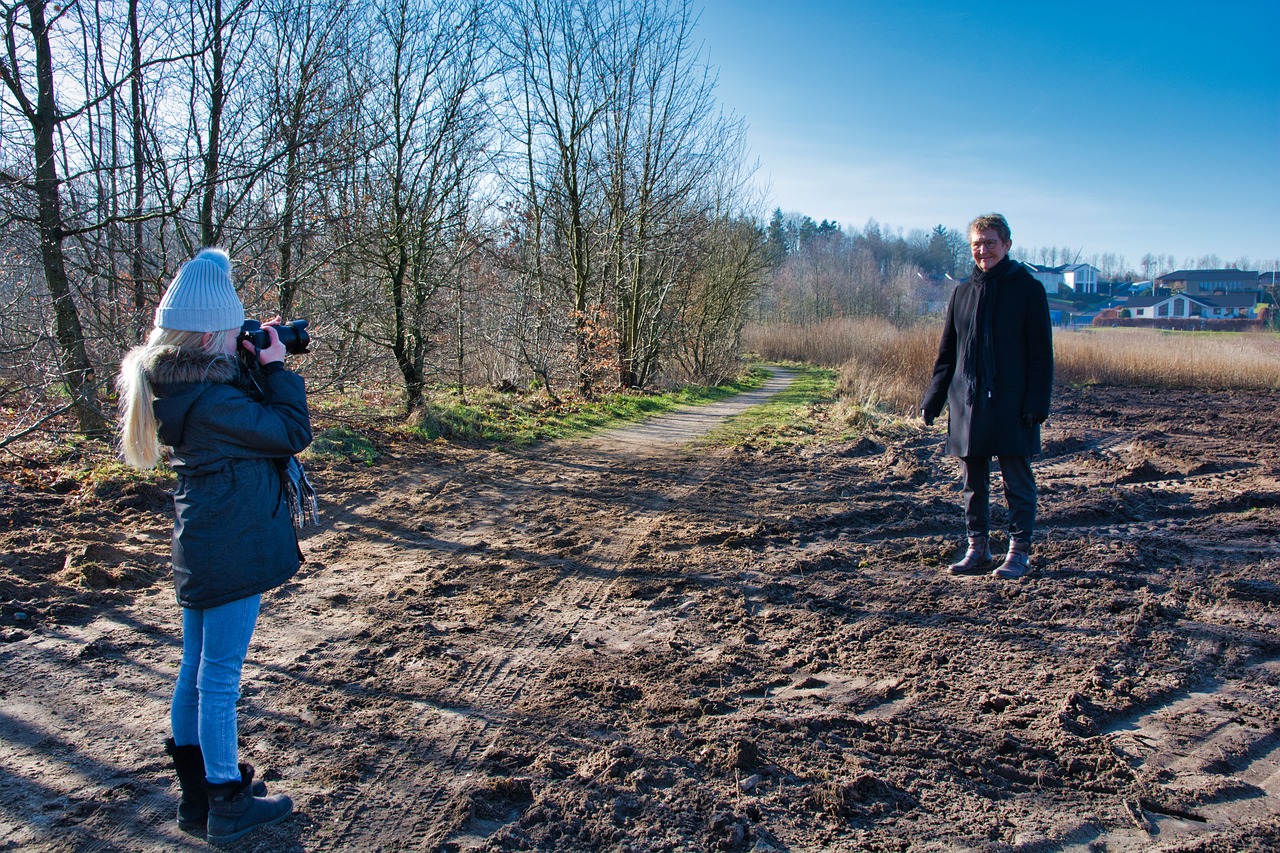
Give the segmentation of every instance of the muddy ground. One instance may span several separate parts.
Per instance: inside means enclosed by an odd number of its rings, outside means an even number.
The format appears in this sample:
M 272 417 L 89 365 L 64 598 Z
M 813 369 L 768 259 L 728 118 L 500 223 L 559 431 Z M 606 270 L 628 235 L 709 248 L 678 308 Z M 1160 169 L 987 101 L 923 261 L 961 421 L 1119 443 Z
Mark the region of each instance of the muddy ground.
M 1022 581 L 946 577 L 960 525 L 956 468 L 934 430 L 868 436 L 796 450 L 710 449 L 681 443 L 726 412 L 715 408 L 651 428 L 510 452 L 386 441 L 378 464 L 313 464 L 327 526 L 303 542 L 309 560 L 296 580 L 267 597 L 244 677 L 241 756 L 297 804 L 293 817 L 231 846 L 246 851 L 537 850 L 664 851 L 970 850 L 1003 851 L 1277 850 L 1280 835 L 1280 394 L 1061 387 L 1038 463 L 1042 526 L 1032 575 Z M 31 461 L 5 458 L 0 501 L 0 851 L 152 851 L 206 848 L 174 827 L 175 788 L 161 746 L 180 641 L 166 561 L 169 520 L 159 489 L 78 488 Z

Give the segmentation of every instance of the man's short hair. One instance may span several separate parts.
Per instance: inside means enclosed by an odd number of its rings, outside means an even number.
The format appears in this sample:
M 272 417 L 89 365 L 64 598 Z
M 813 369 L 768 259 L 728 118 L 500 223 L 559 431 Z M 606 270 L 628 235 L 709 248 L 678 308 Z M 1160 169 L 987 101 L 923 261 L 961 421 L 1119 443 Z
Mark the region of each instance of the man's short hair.
M 994 230 L 1003 243 L 1011 243 L 1011 229 L 1005 217 L 997 212 L 976 217 L 969 225 L 969 234 L 988 229 Z

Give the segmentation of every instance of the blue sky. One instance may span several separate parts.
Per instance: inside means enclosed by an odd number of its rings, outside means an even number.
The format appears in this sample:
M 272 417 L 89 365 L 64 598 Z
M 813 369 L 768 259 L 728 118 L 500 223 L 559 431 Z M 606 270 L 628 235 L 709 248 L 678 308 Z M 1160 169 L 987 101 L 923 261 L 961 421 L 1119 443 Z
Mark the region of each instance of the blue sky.
M 1122 255 L 1135 270 L 1145 253 L 1185 258 L 1216 254 L 1225 264 L 1247 256 L 1256 267 L 1280 253 L 1280 2 L 1251 0 L 1208 2 L 946 2 L 929 0 L 694 0 L 702 9 L 696 33 L 718 75 L 718 100 L 748 124 L 748 143 L 774 206 L 859 230 L 872 218 L 893 229 L 963 228 L 976 214 L 998 210 L 1009 218 L 1016 248 L 1051 246 Z

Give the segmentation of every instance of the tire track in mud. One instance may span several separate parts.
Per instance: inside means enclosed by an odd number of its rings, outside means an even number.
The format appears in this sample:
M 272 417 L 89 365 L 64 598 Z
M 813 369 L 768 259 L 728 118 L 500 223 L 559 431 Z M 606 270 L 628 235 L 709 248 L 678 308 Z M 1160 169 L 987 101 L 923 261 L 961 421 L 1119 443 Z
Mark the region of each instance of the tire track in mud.
M 476 845 L 503 823 L 478 819 L 472 807 L 477 763 L 497 746 L 518 715 L 521 699 L 537 688 L 548 663 L 585 623 L 597 618 L 633 554 L 685 495 L 692 493 L 723 464 L 717 455 L 676 453 L 680 444 L 786 388 L 792 376 L 779 373 L 763 388 L 721 403 L 676 413 L 585 441 L 564 443 L 539 451 L 544 457 L 523 470 L 521 481 L 501 478 L 504 461 L 486 461 L 430 491 L 437 499 L 478 475 L 490 512 L 452 533 L 453 552 L 445 558 L 461 568 L 482 566 L 490 548 L 502 552 L 521 551 L 561 567 L 561 581 L 529 610 L 527 619 L 497 645 L 468 655 L 464 666 L 435 697 L 403 698 L 400 703 L 415 713 L 416 732 L 383 752 L 364 775 L 369 781 L 353 787 L 309 840 L 308 849 L 440 849 L 447 841 L 454 850 Z M 575 548 L 572 556 L 546 555 L 547 545 L 536 530 L 523 530 L 522 520 L 545 505 L 545 490 L 589 494 L 592 481 L 609 475 L 637 457 L 673 460 L 672 477 L 634 503 L 617 520 L 616 535 Z M 367 515 L 395 523 L 407 510 L 389 497 Z M 402 563 L 394 569 L 407 574 L 413 563 Z M 393 788 L 393 794 L 380 796 L 375 792 Z M 399 527 L 412 527 L 407 516 Z M 562 527 L 555 540 L 566 538 Z
M 1280 659 L 1275 654 L 1274 634 L 1232 612 L 1229 599 L 1203 613 L 1200 621 L 1180 620 L 1181 627 L 1231 645 L 1257 650 L 1257 657 L 1233 678 L 1215 680 L 1173 693 L 1110 722 L 1097 734 L 1116 757 L 1132 770 L 1136 783 L 1114 802 L 1031 843 L 1015 845 L 1017 851 L 1143 851 L 1197 845 L 1194 849 L 1236 849 L 1233 843 L 1218 840 L 1247 838 L 1250 828 L 1273 826 L 1280 809 Z M 1082 467 L 1114 471 L 1114 478 L 1102 487 L 1139 510 L 1137 518 L 1104 518 L 1088 524 L 1069 517 L 1056 522 L 1050 513 L 1038 522 L 1047 541 L 1090 542 L 1104 549 L 1126 542 L 1168 542 L 1194 549 L 1200 561 L 1220 554 L 1228 564 L 1249 560 L 1272 567 L 1280 553 L 1274 510 L 1280 486 L 1276 468 L 1258 460 L 1273 459 L 1277 444 L 1265 442 L 1250 446 L 1256 457 L 1219 456 L 1220 450 L 1198 433 L 1166 428 L 1158 432 L 1120 434 L 1082 442 L 1068 434 L 1067 448 L 1036 464 L 1037 479 L 1058 485 L 1098 479 L 1081 474 Z M 1275 590 L 1263 581 L 1256 594 L 1269 602 Z M 1232 536 L 1222 535 L 1225 519 Z
M 410 792 L 402 803 L 392 804 L 407 821 L 399 826 L 403 841 L 390 845 L 438 849 L 447 841 L 453 850 L 478 846 L 503 823 L 469 818 L 472 790 L 467 787 L 485 756 L 498 746 L 515 717 L 510 715 L 466 716 L 466 729 L 443 727 L 429 719 L 456 705 L 514 709 L 527 691 L 538 689 L 540 661 L 553 654 L 585 623 L 599 614 L 613 587 L 612 578 L 569 578 L 545 604 L 541 620 L 525 627 L 491 657 L 464 673 L 444 708 L 423 703 L 424 739 L 436 738 L 440 745 L 434 758 L 408 751 L 391 757 L 374 778 L 390 779 Z M 1164 840 L 1177 833 L 1210 832 L 1237 817 L 1248 819 L 1248 793 L 1239 796 L 1244 807 L 1236 813 L 1230 803 L 1190 808 L 1151 798 L 1126 799 L 1115 808 L 1122 815 L 1128 814 L 1128 828 L 1090 818 L 1065 828 L 1055 843 L 1042 849 L 1071 850 L 1096 849 L 1100 842 L 1115 850 L 1148 850 L 1155 832 Z M 625 566 L 630 557 L 667 515 L 665 507 L 694 491 L 717 471 L 700 459 L 656 496 L 651 496 L 634 512 L 629 535 L 593 546 L 576 561 L 602 569 Z M 462 558 L 481 561 L 483 553 L 464 550 L 489 539 L 522 511 L 519 495 L 503 513 L 474 523 L 456 536 Z M 394 820 L 385 818 L 363 835 L 359 825 L 362 812 L 355 811 L 346 825 L 339 822 L 333 836 L 339 848 L 356 839 L 374 849 L 385 848 Z M 1276 762 L 1274 742 L 1251 765 L 1244 783 L 1267 786 L 1250 781 Z M 902 700 L 862 709 L 866 719 L 894 716 Z M 1121 537 L 1144 531 L 1159 532 L 1160 522 L 1130 524 L 1109 534 Z M 1168 741 L 1150 755 L 1153 768 L 1177 754 L 1178 744 Z M 546 483 L 530 483 L 517 490 L 522 494 L 534 493 Z M 588 484 L 590 475 L 582 474 L 574 482 Z M 1158 707 L 1146 713 L 1153 718 L 1162 711 Z M 528 656 L 514 654 L 524 648 Z
M 1010 850 L 1144 850 L 1175 844 L 1274 826 L 1277 735 L 1280 725 L 1263 711 L 1280 683 L 1276 641 L 1274 503 L 1249 520 L 1244 503 L 1231 497 L 1243 467 L 1124 483 L 1126 465 L 1146 455 L 1157 467 L 1191 471 L 1204 459 L 1229 466 L 1242 458 L 1193 445 L 1129 449 L 1131 434 L 1106 437 L 1107 457 L 1057 454 L 1043 480 L 1067 482 L 1079 511 L 1045 527 L 1068 579 L 1097 586 L 1049 586 L 1053 567 L 1027 584 L 1035 596 L 1063 596 L 1079 605 L 1061 617 L 1009 596 L 1015 587 L 978 587 L 958 609 L 937 596 L 955 582 L 932 583 L 935 550 L 954 527 L 933 512 L 895 515 L 908 501 L 953 499 L 940 478 L 911 479 L 912 444 L 891 447 L 905 461 L 900 472 L 873 454 L 824 457 L 824 467 L 742 472 L 726 461 L 653 446 L 657 438 L 558 444 L 520 455 L 451 454 L 439 465 L 386 465 L 387 481 L 358 495 L 306 549 L 317 558 L 301 583 L 286 588 L 259 631 L 273 658 L 264 661 L 256 639 L 245 706 L 246 761 L 260 755 L 298 761 L 273 788 L 295 795 L 299 814 L 236 845 L 239 850 L 468 849 L 494 843 L 530 798 L 493 786 L 522 776 L 552 786 L 560 771 L 501 762 L 545 755 L 568 759 L 564 773 L 592 771 L 603 744 L 544 716 L 565 672 L 549 662 L 638 628 L 645 618 L 671 618 L 685 587 L 662 593 L 663 611 L 627 587 L 656 552 L 726 546 L 712 560 L 750 542 L 773 561 L 751 581 L 774 589 L 747 599 L 752 615 L 773 602 L 866 623 L 847 635 L 867 649 L 807 675 L 792 656 L 768 658 L 773 648 L 806 648 L 796 622 L 781 619 L 749 645 L 752 678 L 744 679 L 719 732 L 772 725 L 772 718 L 838 713 L 855 726 L 831 731 L 829 740 L 884 762 L 874 770 L 901 786 L 906 760 L 948 782 L 955 801 L 1008 815 Z M 1053 726 L 1022 728 L 1057 708 L 1054 702 L 1014 704 L 1014 719 L 959 715 L 945 755 L 930 759 L 938 732 L 928 718 L 938 709 L 964 710 L 936 687 L 935 677 L 960 682 L 958 670 L 986 650 L 1019 651 L 1020 644 L 974 629 L 978 655 L 954 654 L 952 638 L 966 632 L 968 612 L 1004 607 L 1044 641 L 1058 694 L 1077 687 L 1064 625 L 1086 611 L 1099 635 L 1131 623 L 1089 610 L 1104 595 L 1123 607 L 1144 605 L 1148 581 L 1168 613 L 1138 620 L 1144 640 L 1117 658 L 1132 665 L 1150 652 L 1158 667 L 1142 692 L 1102 691 L 1091 734 L 1061 739 Z M 130 801 L 129 820 L 151 821 L 151 847 L 117 835 L 95 849 L 203 849 L 156 842 L 172 829 L 172 790 Z M 884 678 L 886 655 L 909 635 L 936 641 L 952 661 L 934 659 L 905 682 Z M 670 544 L 681 513 L 714 503 L 716 492 L 754 494 L 756 489 L 788 495 L 786 516 L 766 516 L 773 499 L 732 505 L 737 514 L 707 514 Z M 917 831 L 938 843 L 953 827 L 938 828 L 954 808 L 936 802 L 875 830 L 881 841 Z M 812 825 L 802 793 L 759 797 L 771 827 L 822 850 L 820 841 L 779 817 L 783 809 Z M 1078 790 L 1069 762 L 1110 759 L 1113 745 L 1124 768 Z M 1037 750 L 1026 766 L 977 734 L 998 725 Z M 1160 584 L 1210 577 L 1219 558 L 1232 577 L 1189 596 L 1159 595 Z M 502 599 L 502 583 L 526 566 L 538 577 L 509 603 L 479 608 L 475 596 Z M 1144 641 L 1170 642 L 1191 630 L 1195 655 L 1216 665 L 1179 665 L 1176 652 Z M 415 610 L 410 585 L 464 614 Z M 1114 508 L 1073 477 L 1071 468 L 1088 465 L 1099 493 L 1124 498 Z M 460 653 L 445 679 L 436 660 L 436 639 Z M 1251 469 L 1267 495 L 1280 472 L 1264 460 Z M 1009 667 L 991 667 L 991 683 L 1022 684 Z M 901 745 L 863 741 L 859 733 L 891 730 Z M 958 823 L 973 839 L 987 839 L 992 824 Z M 846 477 L 864 477 L 871 486 L 843 495 Z M 844 567 L 867 557 L 866 582 Z M 1038 768 L 1065 782 L 1062 788 L 1042 786 Z M 1107 658 L 1108 646 L 1099 642 L 1074 646 Z M 981 756 L 981 765 L 955 761 L 961 748 Z M 690 584 L 724 580 L 710 572 L 688 575 Z M 891 654 L 889 662 L 909 671 L 914 660 Z M 952 614 L 956 625 L 935 625 L 937 611 Z M 316 720 L 316 743 L 307 743 L 306 721 Z M 915 574 L 917 583 L 871 586 Z M 493 625 L 475 621 L 480 612 L 499 614 Z M 1193 547 L 1195 575 L 1180 563 Z M 1227 527 L 1214 533 L 1205 515 Z M 412 677 L 420 662 L 431 677 Z M 739 531 L 744 516 L 759 523 Z
M 1176 537 L 1182 545 L 1192 545 L 1203 552 L 1239 555 L 1244 551 L 1263 561 L 1280 556 L 1280 544 L 1275 537 L 1274 510 L 1280 503 L 1280 470 L 1260 460 L 1274 459 L 1280 445 L 1256 438 L 1247 456 L 1212 432 L 1189 430 L 1164 422 L 1140 432 L 1122 432 L 1089 437 L 1088 423 L 1068 417 L 1064 429 L 1045 434 L 1045 454 L 1035 465 L 1038 479 L 1053 486 L 1044 500 L 1038 525 L 1047 539 L 1083 540 L 1101 543 L 1132 540 L 1141 537 Z M 1207 519 L 1230 519 L 1237 532 L 1226 542 L 1214 530 L 1197 536 Z M 1058 494 L 1071 501 L 1064 510 L 1053 505 Z M 1082 499 L 1081 482 L 1093 503 Z M 1098 472 L 1111 473 L 1099 479 Z
M 1143 851 L 1155 843 L 1166 845 L 1221 833 L 1230 838 L 1244 827 L 1265 825 L 1280 814 L 1280 714 L 1258 689 L 1243 679 L 1231 679 L 1190 691 L 1181 691 L 1148 708 L 1114 721 L 1101 734 L 1114 754 L 1134 770 L 1146 794 L 1125 799 L 1117 810 L 1127 816 L 1126 826 L 1106 828 L 1093 820 L 1046 841 L 1045 849 L 1068 851 Z M 1280 673 L 1280 657 L 1272 656 L 1258 660 L 1247 670 L 1272 684 Z

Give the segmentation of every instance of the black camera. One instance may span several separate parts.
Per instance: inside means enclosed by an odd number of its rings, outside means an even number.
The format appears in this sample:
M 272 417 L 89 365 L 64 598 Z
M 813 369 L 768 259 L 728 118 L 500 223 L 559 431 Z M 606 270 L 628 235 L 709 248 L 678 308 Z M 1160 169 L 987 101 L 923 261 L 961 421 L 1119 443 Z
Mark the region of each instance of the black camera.
M 308 323 L 307 319 L 295 319 L 275 327 L 279 339 L 289 354 L 298 354 L 308 352 L 310 337 L 306 330 Z M 269 348 L 271 342 L 269 334 L 257 320 L 245 320 L 242 326 L 238 341 L 251 341 L 258 350 Z

